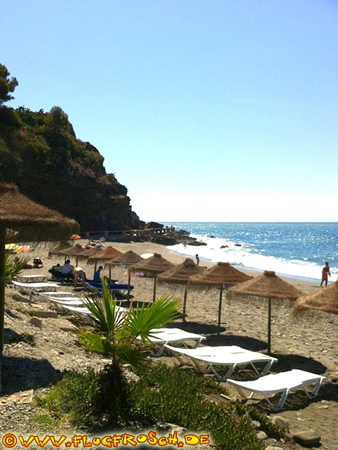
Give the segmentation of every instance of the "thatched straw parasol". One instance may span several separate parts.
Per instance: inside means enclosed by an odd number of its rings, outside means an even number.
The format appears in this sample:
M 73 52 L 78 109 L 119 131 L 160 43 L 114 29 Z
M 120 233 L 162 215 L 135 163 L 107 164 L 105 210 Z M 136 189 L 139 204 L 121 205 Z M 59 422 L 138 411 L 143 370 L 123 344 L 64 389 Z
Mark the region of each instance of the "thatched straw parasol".
M 106 263 L 106 266 L 113 265 L 131 266 L 140 262 L 143 261 L 143 258 L 132 250 L 128 250 L 130 251 L 125 252 L 113 259 L 113 260 Z
M 219 286 L 220 288 L 219 304 L 218 317 L 218 335 L 220 332 L 223 288 L 228 289 L 229 286 L 233 286 L 239 283 L 242 283 L 250 279 L 251 277 L 240 271 L 236 269 L 226 262 L 218 262 L 215 266 L 197 275 L 192 276 L 189 280 L 189 283 L 202 286 Z
M 54 255 L 64 255 L 64 253 L 62 253 L 69 250 L 74 247 L 72 246 L 74 245 L 70 245 L 67 243 L 62 243 L 58 245 L 49 250 L 49 256 Z
M 338 278 L 337 281 L 329 286 L 319 289 L 312 293 L 308 295 L 304 295 L 298 298 L 295 303 L 295 315 L 303 312 L 316 311 L 328 313 L 338 314 Z
M 84 249 L 83 252 L 82 252 L 77 255 L 78 257 L 78 259 L 87 259 L 101 252 L 102 248 L 95 247 L 88 249 Z
M 303 294 L 302 292 L 277 276 L 274 271 L 265 271 L 261 276 L 257 277 L 230 289 L 227 293 L 227 298 L 233 299 L 240 296 L 251 297 L 259 297 L 268 299 L 268 352 L 271 353 L 271 299 L 288 300 L 293 301 Z
M 131 266 L 140 262 L 144 259 L 139 255 L 131 250 L 128 251 L 124 253 L 123 253 L 105 264 L 104 268 L 108 267 L 109 269 L 109 277 L 111 280 L 111 272 L 112 266 L 121 265 L 119 266 L 124 266 L 128 267 L 128 296 L 130 293 L 130 266 Z
M 151 257 L 131 266 L 131 271 L 143 271 L 147 273 L 150 273 L 154 275 L 154 285 L 153 298 L 153 302 L 155 302 L 156 294 L 157 275 L 166 271 L 174 267 L 174 264 L 164 258 L 158 253 L 153 253 L 155 254 Z
M 4 340 L 4 317 L 5 283 L 4 279 L 5 267 L 5 235 L 9 236 L 11 241 L 15 240 L 20 242 L 39 241 L 59 241 L 67 240 L 74 233 L 79 231 L 79 226 L 77 222 L 45 207 L 34 202 L 27 197 L 21 194 L 16 186 L 7 184 L 0 184 L 0 358 L 2 353 Z M 15 231 L 7 233 L 6 229 Z
M 196 265 L 192 259 L 187 258 L 184 262 L 165 272 L 159 275 L 158 278 L 159 282 L 165 282 L 169 284 L 181 284 L 185 285 L 184 299 L 183 306 L 183 320 L 185 320 L 186 314 L 187 294 L 189 282 L 190 277 L 204 271 L 205 269 Z
M 95 263 L 95 267 L 94 271 L 96 271 L 97 263 L 99 261 L 106 261 L 111 260 L 121 255 L 123 253 L 118 250 L 112 247 L 113 246 L 108 246 L 108 247 L 101 249 L 100 252 L 99 252 L 88 258 L 87 262 L 90 263 Z
M 64 255 L 68 257 L 75 257 L 76 261 L 76 266 L 78 266 L 78 255 L 82 254 L 85 250 L 81 245 L 82 244 L 77 244 L 71 248 L 64 251 L 63 252 Z

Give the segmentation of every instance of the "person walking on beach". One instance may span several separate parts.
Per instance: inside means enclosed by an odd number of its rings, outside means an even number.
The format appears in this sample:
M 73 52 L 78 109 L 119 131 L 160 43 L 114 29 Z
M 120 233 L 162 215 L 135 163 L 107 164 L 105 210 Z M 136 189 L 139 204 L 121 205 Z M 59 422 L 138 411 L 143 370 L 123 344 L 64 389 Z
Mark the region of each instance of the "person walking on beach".
M 322 280 L 320 285 L 322 288 L 322 286 L 325 281 L 325 286 L 327 286 L 328 282 L 328 276 L 331 276 L 329 264 L 330 263 L 326 262 L 324 268 L 322 270 Z
M 200 260 L 199 259 L 199 255 L 197 254 L 195 256 L 196 260 L 196 264 L 198 267 Z

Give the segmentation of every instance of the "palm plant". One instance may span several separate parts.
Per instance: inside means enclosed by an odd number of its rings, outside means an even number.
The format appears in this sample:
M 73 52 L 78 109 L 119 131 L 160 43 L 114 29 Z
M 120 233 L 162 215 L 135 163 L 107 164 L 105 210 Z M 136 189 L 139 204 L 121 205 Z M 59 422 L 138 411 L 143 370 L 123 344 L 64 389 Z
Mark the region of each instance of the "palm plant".
M 9 254 L 5 254 L 5 285 L 11 282 L 13 278 L 17 275 L 23 270 L 27 263 L 28 262 L 28 258 L 23 258 L 16 260 L 11 258 Z
M 109 354 L 112 358 L 112 368 L 114 373 L 119 373 L 121 363 L 125 362 L 135 366 L 141 365 L 143 360 L 143 352 L 139 345 L 138 336 L 146 344 L 150 342 L 151 330 L 162 326 L 174 320 L 178 317 L 179 302 L 173 300 L 169 297 L 165 296 L 160 298 L 154 303 L 147 307 L 144 305 L 135 309 L 131 307 L 127 310 L 116 306 L 116 303 L 109 290 L 105 281 L 101 278 L 102 286 L 102 296 L 86 297 L 84 302 L 91 313 L 91 319 L 93 323 L 93 331 L 82 331 L 79 336 L 81 344 L 88 350 Z

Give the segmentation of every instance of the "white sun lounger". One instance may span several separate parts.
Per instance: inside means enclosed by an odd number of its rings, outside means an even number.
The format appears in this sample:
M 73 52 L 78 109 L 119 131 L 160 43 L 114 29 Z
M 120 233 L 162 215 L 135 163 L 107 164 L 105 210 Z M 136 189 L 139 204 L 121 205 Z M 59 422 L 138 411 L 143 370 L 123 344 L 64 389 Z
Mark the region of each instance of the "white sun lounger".
M 54 283 L 47 283 L 43 282 L 39 283 L 25 283 L 14 281 L 12 281 L 12 283 L 18 290 L 26 293 L 35 292 L 52 291 L 54 288 L 55 292 L 58 287 L 58 285 Z
M 178 328 L 159 328 L 157 329 L 151 329 L 150 334 L 149 340 L 154 344 L 160 345 L 159 351 L 155 353 L 155 356 L 160 356 L 163 352 L 165 345 L 171 343 L 179 343 L 185 346 L 187 341 L 194 341 L 196 348 L 201 342 L 207 338 L 205 336 L 185 331 Z M 138 339 L 142 339 L 139 336 Z
M 293 369 L 293 370 L 276 374 L 270 374 L 253 381 L 239 381 L 228 379 L 227 382 L 235 387 L 242 397 L 247 398 L 252 398 L 254 394 L 259 394 L 265 398 L 273 411 L 278 411 L 282 409 L 287 398 L 290 392 L 302 389 L 310 399 L 316 396 L 323 382 L 326 378 L 323 376 L 304 371 L 303 370 Z M 268 396 L 280 394 L 281 396 L 276 407 L 272 404 Z M 249 391 L 249 396 L 244 393 Z
M 218 379 L 225 380 L 230 377 L 234 370 L 239 367 L 251 366 L 252 368 L 258 376 L 266 374 L 274 363 L 278 361 L 276 358 L 260 353 L 247 350 L 237 346 L 202 347 L 195 349 L 182 349 L 170 346 L 165 344 L 165 348 L 169 349 L 180 360 L 182 355 L 187 356 L 191 359 L 198 371 L 203 372 L 206 365 L 206 371 L 212 371 Z M 257 364 L 263 364 L 263 368 L 259 371 Z M 226 371 L 224 375 L 219 372 L 224 372 L 224 368 Z
M 51 297 L 51 296 L 47 299 L 50 301 L 61 305 L 76 306 L 84 306 L 84 304 L 83 299 L 74 297 L 63 297 L 59 298 Z
M 88 315 L 92 315 L 91 311 L 85 306 L 78 306 L 70 305 L 67 303 L 59 303 L 63 308 L 74 313 L 84 314 Z M 116 307 L 116 311 L 121 314 L 125 314 L 127 313 L 127 309 L 117 306 Z
M 76 313 L 90 315 L 92 314 L 88 308 L 84 306 L 74 306 L 66 304 L 62 304 L 62 307 L 67 310 L 71 312 Z
M 60 298 L 65 297 L 77 297 L 78 295 L 74 293 L 65 291 L 47 291 L 43 292 L 38 292 L 37 295 L 48 298 L 49 297 L 56 297 Z

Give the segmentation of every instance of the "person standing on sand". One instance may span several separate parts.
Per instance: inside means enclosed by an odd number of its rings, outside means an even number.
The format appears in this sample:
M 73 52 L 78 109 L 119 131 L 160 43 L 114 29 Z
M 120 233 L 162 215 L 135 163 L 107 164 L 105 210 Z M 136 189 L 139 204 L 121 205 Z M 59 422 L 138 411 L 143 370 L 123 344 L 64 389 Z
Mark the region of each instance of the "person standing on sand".
M 328 276 L 331 276 L 329 264 L 330 263 L 326 262 L 324 268 L 322 270 L 322 280 L 320 285 L 322 288 L 322 286 L 325 281 L 325 286 L 327 286 L 328 282 Z
M 195 256 L 196 260 L 196 264 L 198 267 L 200 260 L 199 259 L 199 255 L 197 254 Z

